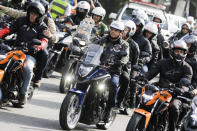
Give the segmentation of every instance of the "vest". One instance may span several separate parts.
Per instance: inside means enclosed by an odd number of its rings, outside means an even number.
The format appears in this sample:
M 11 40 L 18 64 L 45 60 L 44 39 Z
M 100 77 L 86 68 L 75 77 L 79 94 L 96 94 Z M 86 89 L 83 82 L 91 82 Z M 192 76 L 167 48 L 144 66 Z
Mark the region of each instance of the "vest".
M 62 0 L 54 0 L 52 6 L 51 10 L 51 14 L 54 19 L 58 16 L 63 16 L 65 12 L 65 10 L 67 7 L 67 2 Z

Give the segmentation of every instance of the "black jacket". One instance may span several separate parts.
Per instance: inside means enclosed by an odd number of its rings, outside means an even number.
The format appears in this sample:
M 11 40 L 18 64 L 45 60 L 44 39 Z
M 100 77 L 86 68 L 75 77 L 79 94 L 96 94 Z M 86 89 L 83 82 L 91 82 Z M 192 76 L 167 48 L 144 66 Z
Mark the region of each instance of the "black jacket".
M 175 33 L 174 32 L 173 36 L 172 36 L 169 38 L 170 42 L 173 41 L 181 39 L 182 37 L 186 35 L 187 34 L 184 34 L 180 31 Z
M 132 39 L 130 38 L 128 41 L 130 50 L 128 51 L 130 51 L 129 60 L 132 66 L 133 65 L 134 65 L 138 63 L 140 52 L 138 44 Z
M 11 32 L 11 33 L 15 33 L 17 34 L 17 38 L 15 42 L 17 43 L 14 43 L 18 45 L 22 43 L 20 42 L 25 42 L 29 43 L 29 42 L 31 43 L 33 39 L 38 39 L 40 40 L 44 38 L 48 38 L 43 34 L 43 31 L 47 29 L 47 27 L 45 23 L 43 22 L 35 24 L 31 24 L 27 18 L 28 17 L 21 17 L 19 18 L 14 21 L 13 22 L 9 28 Z
M 121 74 L 123 65 L 127 64 L 129 60 L 129 44 L 125 41 L 121 39 L 123 38 L 120 38 L 115 41 L 111 41 L 111 39 L 109 35 L 105 37 L 104 37 L 100 40 L 95 43 L 101 45 L 105 48 L 104 49 L 103 52 L 100 59 L 101 59 L 101 64 L 104 64 L 105 65 L 109 63 L 115 63 L 110 67 L 110 71 L 113 75 L 114 74 L 120 75 Z M 126 56 L 122 56 L 116 55 L 116 54 L 113 50 L 114 45 L 119 45 L 121 47 L 120 50 L 121 52 L 125 52 L 127 53 Z
M 146 39 L 142 34 L 138 34 L 136 35 L 135 35 L 132 37 L 134 41 L 138 44 L 140 51 L 140 55 L 139 57 L 143 65 L 144 64 L 148 64 L 146 63 L 150 62 L 152 55 L 152 48 L 150 43 L 148 39 Z
M 192 81 L 192 85 L 196 85 L 195 86 L 197 85 L 197 56 L 189 57 L 187 54 L 186 62 L 192 67 L 193 73 Z M 197 87 L 194 87 L 196 88 L 197 88 Z
M 161 87 L 167 88 L 169 85 L 169 83 L 179 83 L 182 78 L 185 78 L 191 82 L 192 77 L 193 73 L 191 66 L 186 62 L 184 61 L 182 65 L 179 66 L 174 64 L 172 59 L 168 58 L 169 59 L 163 59 L 157 62 L 156 66 L 154 66 L 145 74 L 145 78 L 149 80 L 153 79 L 156 75 L 160 73 L 159 84 L 160 88 Z

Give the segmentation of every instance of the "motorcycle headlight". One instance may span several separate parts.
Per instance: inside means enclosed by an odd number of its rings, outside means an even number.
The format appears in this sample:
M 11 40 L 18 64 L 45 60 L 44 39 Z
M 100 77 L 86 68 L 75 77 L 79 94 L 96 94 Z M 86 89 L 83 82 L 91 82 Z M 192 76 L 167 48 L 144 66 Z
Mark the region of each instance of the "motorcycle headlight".
M 79 43 L 82 47 L 83 46 L 87 43 L 84 41 L 79 41 Z
M 74 77 L 70 74 L 69 74 L 65 76 L 65 80 L 69 82 L 71 82 L 73 78 Z
M 102 83 L 98 85 L 98 89 L 101 91 L 103 91 L 104 90 L 106 85 Z
M 145 93 L 142 95 L 143 104 L 144 103 L 145 104 L 151 100 L 153 99 L 154 95 L 149 95 Z
M 78 71 L 79 75 L 83 77 L 88 75 L 91 71 L 93 68 L 93 67 L 84 66 L 83 64 L 81 65 L 80 66 Z

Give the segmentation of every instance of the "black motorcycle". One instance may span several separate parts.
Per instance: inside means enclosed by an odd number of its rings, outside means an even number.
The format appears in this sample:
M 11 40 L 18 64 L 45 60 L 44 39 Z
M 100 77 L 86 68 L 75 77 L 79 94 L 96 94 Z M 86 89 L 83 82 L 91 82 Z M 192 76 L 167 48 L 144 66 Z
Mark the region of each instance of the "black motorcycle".
M 63 68 L 65 65 L 68 58 L 68 54 L 70 45 L 71 42 L 72 44 L 72 32 L 69 30 L 68 25 L 63 24 L 59 22 L 58 23 L 56 22 L 57 23 L 58 31 L 59 41 L 57 43 L 53 44 L 49 44 L 48 48 L 49 52 L 48 63 L 46 67 L 43 75 L 47 78 L 51 76 L 54 71 L 61 73 Z
M 105 117 L 108 98 L 109 94 L 109 90 L 110 86 L 109 87 L 108 82 L 111 78 L 111 77 L 106 67 L 103 67 L 99 66 L 100 62 L 100 57 L 103 51 L 103 47 L 98 45 L 92 44 L 89 48 L 86 56 L 83 62 L 79 63 L 78 64 L 77 70 L 75 72 L 76 78 L 76 84 L 74 84 L 67 94 L 61 106 L 59 117 L 59 121 L 62 128 L 62 129 L 66 130 L 73 129 L 77 126 L 78 122 L 84 123 L 89 125 L 92 124 L 96 124 L 97 128 L 102 129 L 106 129 L 111 126 L 116 116 L 116 112 L 112 110 L 111 109 L 110 115 L 109 122 L 104 122 L 104 117 Z

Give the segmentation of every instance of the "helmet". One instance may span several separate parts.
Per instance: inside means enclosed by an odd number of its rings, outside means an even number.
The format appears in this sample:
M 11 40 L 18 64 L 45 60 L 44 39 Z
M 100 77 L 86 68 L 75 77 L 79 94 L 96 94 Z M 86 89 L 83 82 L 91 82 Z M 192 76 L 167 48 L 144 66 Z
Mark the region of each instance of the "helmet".
M 154 15 L 153 20 L 153 22 L 155 18 L 161 19 L 160 20 L 161 22 L 159 23 L 163 23 L 165 18 L 163 18 L 165 17 L 161 14 L 158 13 Z
M 159 34 L 158 33 L 158 29 L 156 24 L 152 22 L 150 22 L 146 24 L 144 28 L 144 30 L 146 30 L 154 34 L 155 35 Z
M 137 10 L 137 12 L 135 13 L 137 13 L 136 17 L 142 19 L 146 22 L 148 22 L 149 21 L 148 16 L 145 12 L 144 10 Z
M 27 11 L 27 16 L 29 20 L 30 12 L 34 12 L 38 14 L 39 14 L 39 16 L 36 20 L 36 23 L 40 23 L 42 20 L 42 18 L 45 13 L 45 9 L 43 5 L 39 2 L 33 2 L 29 4 Z
M 110 28 L 114 28 L 118 30 L 123 31 L 125 27 L 123 22 L 119 21 L 114 21 L 110 24 Z
M 90 10 L 90 4 L 86 1 L 81 1 L 77 4 L 77 8 L 78 8 L 86 10 L 86 12 L 89 12 Z
M 92 10 L 92 14 L 94 14 L 100 16 L 101 16 L 101 20 L 103 20 L 106 14 L 106 12 L 104 8 L 100 7 L 97 7 Z
M 137 26 L 141 27 L 143 30 L 143 28 L 145 24 L 144 20 L 139 18 L 135 18 L 131 20 L 133 20 L 133 21 L 136 25 Z
M 181 28 L 183 28 L 183 27 L 185 24 L 188 28 L 188 30 L 191 30 L 191 25 L 188 23 L 184 23 Z
M 138 9 L 134 9 L 132 12 L 132 17 L 136 17 L 135 18 L 137 17 L 137 13 Z
M 194 22 L 194 17 L 192 16 L 188 16 L 187 19 L 188 22 L 190 22 L 194 23 L 195 21 Z
M 188 49 L 187 45 L 184 40 L 180 39 L 180 40 L 175 41 L 171 44 L 170 53 L 170 58 L 174 60 L 176 63 L 177 64 L 179 65 L 183 63 L 182 62 L 185 60 L 187 53 Z M 174 51 L 176 49 L 183 50 L 184 52 L 184 54 L 175 54 Z
M 43 5 L 45 9 L 45 13 L 47 13 L 49 9 L 49 5 L 48 1 L 44 0 L 36 0 L 38 1 Z
M 123 20 L 122 22 L 124 23 L 125 27 L 131 28 L 130 29 L 130 30 L 128 34 L 128 35 L 133 36 L 134 35 L 136 30 L 136 26 L 134 22 L 131 20 Z
M 191 53 L 192 53 L 196 52 L 197 48 L 197 36 L 190 34 L 192 35 L 187 35 L 182 38 L 186 43 L 189 48 L 188 54 Z

